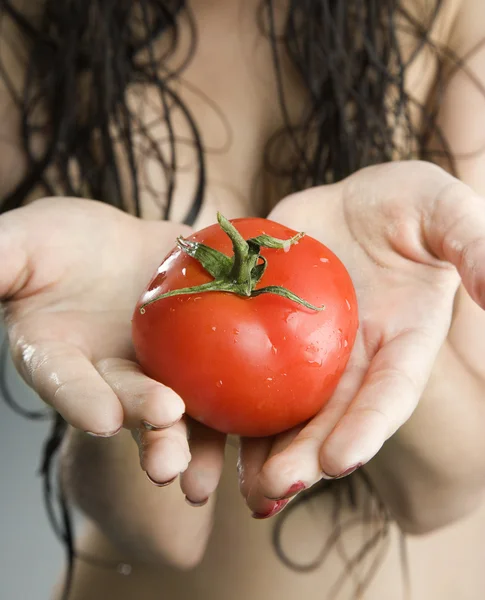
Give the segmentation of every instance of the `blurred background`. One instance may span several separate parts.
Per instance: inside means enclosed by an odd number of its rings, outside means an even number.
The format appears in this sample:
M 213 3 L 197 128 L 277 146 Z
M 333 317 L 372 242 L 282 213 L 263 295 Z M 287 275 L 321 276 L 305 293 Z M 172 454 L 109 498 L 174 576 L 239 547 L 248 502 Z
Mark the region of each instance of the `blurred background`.
M 0 397 L 0 600 L 50 600 L 52 588 L 62 570 L 64 556 L 62 548 L 51 529 L 45 512 L 42 491 L 42 481 L 38 473 L 43 443 L 49 429 L 49 421 L 29 421 L 16 414 L 5 404 L 4 399 Z M 8 385 L 18 403 L 30 410 L 42 409 L 42 403 L 22 382 L 9 361 L 7 373 Z M 0 324 L 0 342 L 5 337 Z

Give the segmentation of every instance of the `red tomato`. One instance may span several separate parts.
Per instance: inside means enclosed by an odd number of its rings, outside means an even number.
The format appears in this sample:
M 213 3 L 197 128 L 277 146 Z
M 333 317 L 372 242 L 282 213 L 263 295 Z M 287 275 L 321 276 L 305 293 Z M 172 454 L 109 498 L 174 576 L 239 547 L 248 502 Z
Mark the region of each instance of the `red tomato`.
M 311 237 L 306 236 L 288 250 L 262 248 L 261 253 L 268 261 L 267 269 L 256 289 L 269 286 L 283 286 L 316 306 L 325 305 L 325 310 L 320 312 L 306 308 L 288 299 L 271 294 L 248 298 L 225 292 L 210 292 L 164 298 L 146 306 L 144 314 L 138 309 L 155 296 L 174 290 L 203 284 L 213 280 L 196 259 L 175 248 L 165 259 L 139 301 L 133 317 L 133 341 L 139 363 L 146 374 L 176 391 L 185 402 L 187 414 L 198 421 L 222 432 L 246 436 L 268 436 L 287 430 L 313 417 L 331 396 L 346 366 L 355 338 L 358 325 L 356 294 L 348 272 L 338 258 L 325 246 Z M 231 221 L 245 239 L 264 234 L 287 240 L 297 233 L 286 227 L 266 219 L 246 218 Z M 233 255 L 231 240 L 216 223 L 186 239 L 203 243 L 229 256 Z

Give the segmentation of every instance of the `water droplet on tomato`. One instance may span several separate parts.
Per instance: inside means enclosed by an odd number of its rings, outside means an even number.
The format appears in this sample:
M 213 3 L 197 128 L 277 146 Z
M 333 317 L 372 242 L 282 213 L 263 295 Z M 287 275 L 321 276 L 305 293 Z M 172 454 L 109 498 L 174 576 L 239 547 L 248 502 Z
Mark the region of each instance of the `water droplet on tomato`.
M 216 331 L 217 328 L 214 326 L 210 329 L 212 329 L 212 331 Z
M 235 328 L 234 330 L 233 328 L 233 333 L 234 335 L 238 335 L 240 333 L 239 329 Z
M 343 346 L 346 347 L 348 346 L 348 340 L 346 339 L 344 339 Z
M 349 311 L 351 310 L 351 306 L 350 302 L 346 299 L 346 303 Z
M 277 354 L 278 351 L 276 347 L 275 347 L 273 344 L 272 349 L 273 354 Z
M 339 328 L 338 331 L 338 348 L 341 349 L 343 345 L 343 340 L 342 335 L 343 337 L 343 333 L 342 329 Z
M 298 312 L 293 310 L 289 312 L 288 312 L 285 318 L 285 322 L 288 324 L 290 324 L 295 318 L 298 313 L 296 313 Z
M 201 297 L 199 296 L 197 296 L 193 298 L 194 303 L 195 302 L 201 299 Z
M 320 257 L 320 262 L 324 263 L 328 263 L 329 261 L 329 259 L 324 257 L 322 257 L 321 259 Z
M 185 266 L 182 270 L 182 274 L 185 278 L 186 274 L 186 270 Z
M 222 387 L 223 383 L 222 379 L 221 381 L 220 379 L 216 384 L 217 387 L 220 388 Z
M 308 364 L 314 367 L 321 367 L 322 365 L 322 360 L 320 359 L 316 360 L 312 360 L 308 361 Z
M 267 380 L 268 381 L 273 381 L 273 378 L 272 377 L 268 377 Z

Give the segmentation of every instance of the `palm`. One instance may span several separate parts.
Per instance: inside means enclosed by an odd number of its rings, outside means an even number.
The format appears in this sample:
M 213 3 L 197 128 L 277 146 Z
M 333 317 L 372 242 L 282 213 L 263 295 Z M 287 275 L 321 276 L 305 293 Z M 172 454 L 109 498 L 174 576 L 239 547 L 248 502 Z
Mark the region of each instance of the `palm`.
M 359 332 L 349 366 L 349 373 L 366 373 L 366 380 L 358 382 L 363 386 L 379 385 L 390 372 L 396 385 L 396 378 L 408 378 L 417 389 L 423 388 L 437 352 L 448 332 L 451 320 L 454 296 L 460 280 L 452 265 L 438 260 L 420 246 L 419 241 L 414 235 L 413 226 L 416 222 L 416 211 L 399 196 L 390 199 L 383 194 L 380 205 L 374 202 L 373 210 L 361 212 L 361 205 L 370 204 L 372 198 L 365 193 L 374 191 L 359 186 L 358 196 L 352 186 L 343 187 L 340 202 L 344 207 L 340 222 L 333 221 L 321 227 L 319 237 L 333 248 L 349 269 L 358 295 L 360 322 Z M 401 415 L 402 420 L 409 415 L 414 406 L 408 404 Z
M 7 317 L 13 328 L 17 341 L 24 340 L 35 341 L 36 346 L 43 342 L 69 344 L 79 348 L 95 363 L 104 358 L 133 358 L 130 337 L 130 317 L 137 298 L 157 264 L 169 248 L 176 231 L 175 226 L 167 224 L 172 231 L 163 241 L 151 240 L 135 219 L 95 202 L 68 200 L 38 201 L 24 214 L 23 230 L 28 235 L 26 251 L 34 250 L 29 261 L 26 285 L 14 293 L 6 304 Z
M 130 310 L 136 300 L 136 296 L 160 258 L 160 253 L 169 249 L 173 240 L 151 240 L 140 226 L 138 220 L 100 203 L 82 200 L 55 199 L 39 201 L 26 208 L 7 215 L 2 219 L 10 219 L 13 225 L 20 225 L 24 252 L 35 251 L 29 258 L 28 269 L 32 276 L 21 289 L 16 290 L 9 301 L 19 305 L 24 303 L 29 311 L 32 305 L 37 309 L 54 305 L 64 309 L 85 310 L 109 308 L 102 303 L 111 302 L 112 308 Z M 176 231 L 175 225 L 167 224 L 173 235 Z M 151 223 L 144 223 L 145 228 Z
M 102 436 L 112 435 L 122 426 L 132 430 L 142 449 L 142 466 L 154 481 L 162 483 L 185 471 L 185 487 L 194 499 L 205 498 L 216 485 L 222 459 L 223 437 L 200 428 L 193 432 L 192 446 L 196 447 L 200 438 L 204 438 L 201 449 L 196 451 L 195 465 L 209 461 L 214 467 L 208 492 L 190 484 L 190 470 L 186 471 L 190 459 L 182 401 L 173 391 L 143 375 L 135 362 L 131 339 L 131 316 L 138 297 L 179 234 L 187 234 L 188 227 L 167 222 L 142 221 L 99 203 L 86 200 L 51 199 L 36 202 L 28 207 L 2 216 L 0 220 L 0 261 L 8 266 L 0 272 L 0 296 L 3 302 L 13 357 L 20 372 L 29 384 L 74 427 Z
M 482 206 L 474 199 L 465 204 L 471 193 L 464 185 L 460 189 L 449 176 L 433 168 L 419 176 L 422 165 L 398 164 L 361 171 L 341 184 L 310 190 L 289 198 L 279 205 L 270 217 L 304 231 L 328 245 L 346 265 L 353 279 L 359 302 L 360 328 L 348 367 L 332 399 L 312 421 L 298 430 L 283 434 L 272 440 L 244 440 L 242 447 L 242 489 L 251 507 L 258 512 L 267 512 L 270 506 L 265 498 L 280 498 L 295 480 L 311 484 L 323 475 L 338 476 L 351 467 L 369 461 L 385 442 L 411 415 L 423 391 L 440 347 L 449 331 L 455 294 L 460 280 L 452 264 L 436 258 L 434 253 L 453 262 L 459 269 L 464 283 L 477 301 L 482 303 L 485 275 L 472 267 L 482 256 L 474 256 L 468 251 L 483 252 L 484 245 L 476 242 L 485 239 L 485 217 Z M 456 230 L 454 223 L 458 223 L 456 239 L 447 234 Z M 465 200 L 458 198 L 451 199 L 452 194 L 465 196 Z
M 18 335 L 35 341 L 67 342 L 80 347 L 96 362 L 107 357 L 131 358 L 130 334 L 129 329 L 130 313 L 160 254 L 155 252 L 157 248 L 149 249 L 142 262 L 140 242 L 130 229 L 131 220 L 121 218 L 119 223 L 112 223 L 112 211 L 94 203 L 90 206 L 77 206 L 74 210 L 69 200 L 69 210 L 65 210 L 61 227 L 52 224 L 48 210 L 63 212 L 58 203 L 39 207 L 39 216 L 42 220 L 36 224 L 43 237 L 39 241 L 33 263 L 30 268 L 36 277 L 8 302 L 8 313 L 15 318 Z
M 342 419 L 348 411 L 349 402 L 353 404 L 351 415 L 354 431 L 349 431 L 327 459 L 330 474 L 337 474 L 340 461 L 351 463 L 365 462 L 373 456 L 383 442 L 410 416 L 428 379 L 433 363 L 450 326 L 454 298 L 459 281 L 456 271 L 449 263 L 439 261 L 422 248 L 415 234 L 417 227 L 415 207 L 398 195 L 390 198 L 385 194 L 379 197 L 380 203 L 373 198 L 376 189 L 342 185 L 339 203 L 343 208 L 333 220 L 321 227 L 319 237 L 333 248 L 349 269 L 358 295 L 360 322 L 359 332 L 349 364 L 345 386 L 349 388 L 347 393 L 336 394 L 336 398 L 346 398 L 338 408 L 334 405 Z M 359 412 L 365 433 L 360 439 L 354 456 L 349 437 L 362 433 L 358 431 Z M 371 205 L 373 199 L 373 210 L 362 211 L 362 207 Z M 343 420 L 338 427 L 346 426 Z

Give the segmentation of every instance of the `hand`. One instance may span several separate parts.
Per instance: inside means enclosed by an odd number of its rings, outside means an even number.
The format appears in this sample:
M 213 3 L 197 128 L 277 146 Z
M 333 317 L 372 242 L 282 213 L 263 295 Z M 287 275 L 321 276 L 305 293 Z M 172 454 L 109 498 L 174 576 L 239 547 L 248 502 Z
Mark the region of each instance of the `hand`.
M 181 481 L 183 491 L 194 501 L 205 499 L 216 487 L 222 466 L 224 437 L 201 426 L 194 427 L 191 433 L 192 462 L 187 439 L 187 421 L 182 417 L 185 408 L 182 400 L 171 390 L 143 375 L 136 364 L 131 341 L 131 317 L 136 301 L 158 265 L 174 244 L 177 235 L 190 233 L 187 226 L 165 222 L 142 221 L 98 202 L 72 199 L 44 199 L 0 217 L 0 291 L 12 354 L 17 368 L 27 383 L 72 426 L 97 436 L 108 437 L 116 434 L 122 426 L 131 430 L 139 444 L 142 466 L 152 480 L 162 484 L 185 472 Z
M 304 426 L 271 439 L 242 440 L 240 460 L 241 490 L 252 510 L 262 516 L 271 516 L 283 508 L 285 501 L 279 500 L 313 484 L 322 478 L 344 476 L 371 459 L 386 441 L 409 418 L 419 401 L 431 373 L 436 356 L 449 331 L 456 291 L 461 281 L 474 301 L 485 309 L 485 200 L 459 181 L 432 164 L 406 161 L 364 169 L 340 183 L 305 191 L 288 198 L 278 205 L 269 218 L 306 232 L 329 246 L 341 259 L 350 271 L 358 294 L 360 319 L 359 334 L 347 369 L 333 397 L 317 416 Z

